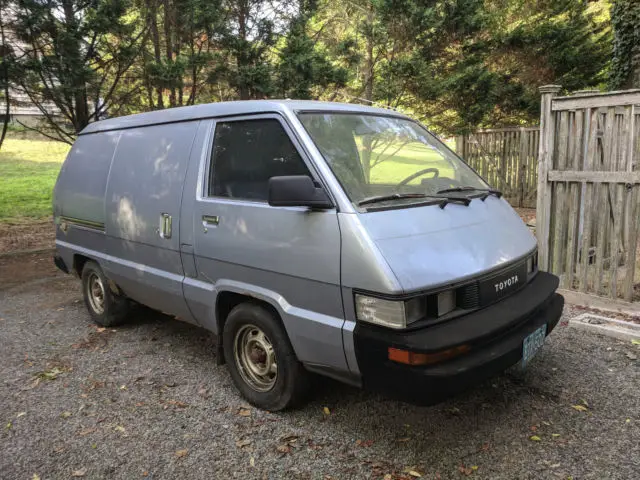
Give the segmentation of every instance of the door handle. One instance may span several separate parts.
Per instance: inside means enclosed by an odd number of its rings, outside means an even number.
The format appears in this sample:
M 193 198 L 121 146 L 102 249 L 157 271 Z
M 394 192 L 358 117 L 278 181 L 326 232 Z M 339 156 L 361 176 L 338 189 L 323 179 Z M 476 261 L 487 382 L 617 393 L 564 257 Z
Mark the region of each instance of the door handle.
M 162 213 L 160 216 L 160 224 L 158 229 L 156 230 L 160 237 L 164 239 L 170 239 L 172 234 L 172 216 L 166 213 Z
M 208 227 L 217 227 L 219 224 L 220 219 L 218 216 L 204 215 L 202 217 L 202 222 L 205 234 L 208 230 Z

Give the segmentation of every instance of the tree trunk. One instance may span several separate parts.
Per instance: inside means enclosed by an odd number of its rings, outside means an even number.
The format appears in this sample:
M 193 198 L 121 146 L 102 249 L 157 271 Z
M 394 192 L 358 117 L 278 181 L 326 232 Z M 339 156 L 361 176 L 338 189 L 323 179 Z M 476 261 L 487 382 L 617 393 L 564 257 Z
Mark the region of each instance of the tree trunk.
M 373 5 L 370 3 L 367 10 L 366 27 L 366 31 L 365 38 L 366 38 L 365 81 L 364 97 L 371 105 L 373 98 L 374 74 L 374 52 L 373 54 L 375 40 L 374 35 L 374 16 Z
M 73 92 L 73 108 L 75 111 L 75 116 L 74 129 L 77 134 L 88 125 L 90 118 L 88 104 L 88 98 L 86 90 L 86 80 L 83 73 L 75 72 L 71 72 L 69 80 L 71 84 Z M 75 15 L 73 2 L 70 0 L 66 0 L 62 2 L 65 22 L 68 26 L 68 32 L 78 33 L 78 23 Z M 80 46 L 79 42 L 69 42 L 67 48 L 64 53 L 68 58 L 72 58 L 76 60 L 78 65 L 81 64 Z
M 367 9 L 366 23 L 365 26 L 366 52 L 364 78 L 364 97 L 371 105 L 373 102 L 374 72 L 374 44 L 375 40 L 373 28 L 374 26 L 374 16 L 373 5 L 370 3 Z M 366 135 L 363 139 L 363 150 L 361 154 L 363 171 L 367 182 L 369 182 L 370 178 L 372 151 L 372 136 Z
M 159 65 L 161 64 L 161 54 L 160 41 L 157 20 L 158 22 L 158 17 L 157 0 L 148 0 L 149 12 L 149 24 L 154 53 L 155 62 Z M 162 85 L 156 85 L 157 101 L 156 109 L 164 109 L 163 92 Z
M 173 45 L 172 38 L 173 16 L 173 10 L 170 3 L 170 0 L 163 0 L 164 10 L 164 24 L 165 42 L 167 65 L 169 68 L 173 62 Z M 169 102 L 171 107 L 176 107 L 176 91 L 174 79 L 172 77 L 169 96 Z
M 238 7 L 238 19 L 239 35 L 242 40 L 242 44 L 236 55 L 238 70 L 245 66 L 248 66 L 247 54 L 244 50 L 249 47 L 246 42 L 247 34 L 248 10 L 248 5 L 246 0 L 240 0 Z M 239 93 L 241 101 L 251 99 L 249 87 L 246 82 L 246 80 L 242 80 L 239 86 Z
M 4 24 L 2 19 L 0 19 L 0 38 L 4 47 L 5 51 L 2 52 L 3 56 L 2 67 L 3 65 L 2 72 L 4 85 L 5 105 L 5 112 L 3 120 L 2 132 L 0 135 L 0 150 L 4 141 L 8 127 L 10 111 L 9 81 L 9 76 L 7 48 L 5 39 Z M 4 7 L 4 3 L 0 6 Z

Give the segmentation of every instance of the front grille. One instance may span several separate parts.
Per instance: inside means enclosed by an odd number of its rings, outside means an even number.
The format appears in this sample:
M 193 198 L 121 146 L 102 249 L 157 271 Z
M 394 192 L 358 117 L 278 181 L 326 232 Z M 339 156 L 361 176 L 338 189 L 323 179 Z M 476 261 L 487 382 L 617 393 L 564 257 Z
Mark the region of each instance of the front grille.
M 465 309 L 473 309 L 479 307 L 479 291 L 478 282 L 473 283 L 461 287 L 456 290 L 456 303 L 458 308 Z

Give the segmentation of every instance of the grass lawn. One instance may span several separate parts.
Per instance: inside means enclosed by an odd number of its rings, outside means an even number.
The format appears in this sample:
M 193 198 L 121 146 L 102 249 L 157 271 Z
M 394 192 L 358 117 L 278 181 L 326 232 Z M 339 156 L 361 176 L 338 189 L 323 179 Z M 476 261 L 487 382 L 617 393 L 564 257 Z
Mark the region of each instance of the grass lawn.
M 58 173 L 70 147 L 63 143 L 43 140 L 15 138 L 7 137 L 4 142 L 0 151 L 0 222 L 17 222 L 46 217 L 52 214 L 52 192 Z
M 427 168 L 434 168 L 438 169 L 440 177 L 452 177 L 454 172 L 451 166 L 438 151 L 418 142 L 403 143 L 396 142 L 389 144 L 383 144 L 373 148 L 371 160 L 373 166 L 370 172 L 370 184 L 396 184 L 414 173 Z M 432 178 L 433 173 L 428 173 L 413 180 L 409 184 L 419 184 L 424 179 Z M 356 138 L 356 143 L 361 157 L 363 153 L 363 146 L 360 138 Z

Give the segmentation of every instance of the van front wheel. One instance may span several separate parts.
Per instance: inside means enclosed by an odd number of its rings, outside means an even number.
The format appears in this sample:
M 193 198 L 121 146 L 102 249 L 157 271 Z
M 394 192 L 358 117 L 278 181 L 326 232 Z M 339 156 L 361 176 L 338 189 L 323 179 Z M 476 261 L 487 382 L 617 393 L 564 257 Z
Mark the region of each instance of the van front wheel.
M 92 261 L 87 261 L 82 270 L 82 287 L 85 304 L 94 322 L 104 327 L 109 327 L 117 325 L 121 323 L 125 320 L 130 308 L 130 304 L 127 298 L 115 294 L 110 288 L 107 279 L 98 264 Z
M 235 385 L 249 402 L 260 408 L 271 411 L 278 411 L 299 404 L 305 396 L 308 386 L 308 373 L 297 359 L 287 336 L 278 319 L 270 312 L 261 306 L 249 303 L 237 305 L 229 314 L 223 328 L 224 356 Z

